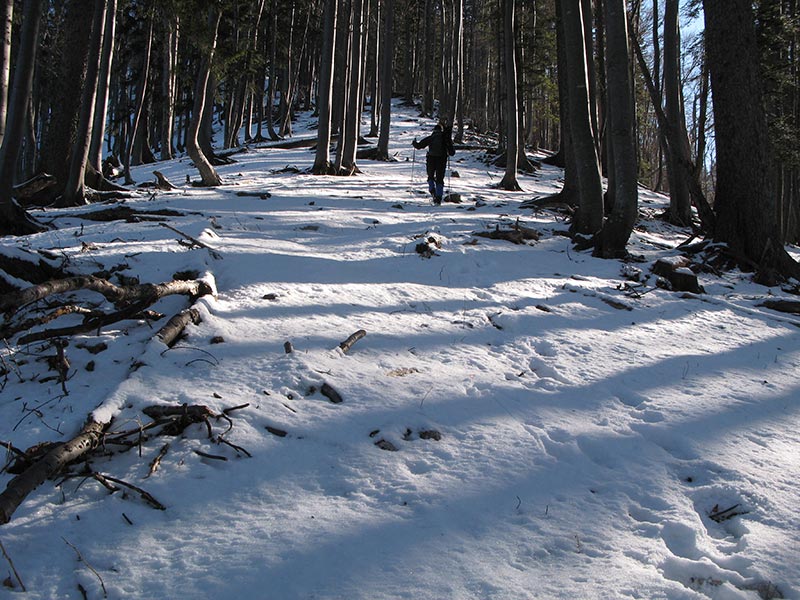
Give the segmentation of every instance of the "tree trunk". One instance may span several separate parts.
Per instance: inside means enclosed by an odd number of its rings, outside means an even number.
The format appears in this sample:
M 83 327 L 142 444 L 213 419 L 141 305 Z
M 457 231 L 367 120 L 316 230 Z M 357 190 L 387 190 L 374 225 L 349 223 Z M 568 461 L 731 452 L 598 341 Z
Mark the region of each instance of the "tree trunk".
M 137 87 L 137 100 L 133 122 L 123 159 L 125 183 L 128 185 L 134 184 L 130 174 L 130 167 L 133 160 L 137 164 L 141 162 L 140 157 L 134 157 L 134 146 L 137 140 L 137 136 L 141 134 L 142 117 L 144 110 L 148 84 L 153 34 L 154 15 L 151 15 L 148 30 L 144 56 L 142 58 L 139 83 Z
M 596 254 L 604 258 L 618 258 L 626 255 L 626 245 L 634 226 L 638 211 L 637 153 L 634 132 L 634 122 L 633 83 L 631 77 L 625 0 L 604 0 L 606 35 L 606 78 L 608 98 L 607 103 L 610 128 L 609 135 L 612 161 L 609 165 L 609 171 L 614 173 L 614 199 L 613 208 L 596 242 Z
M 22 24 L 13 81 L 9 99 L 8 124 L 0 149 L 0 234 L 20 235 L 42 231 L 46 228 L 30 218 L 24 210 L 13 200 L 12 193 L 15 172 L 20 153 L 32 91 L 34 69 L 39 30 L 43 10 L 46 4 L 45 0 L 25 2 Z
M 381 101 L 380 133 L 377 146 L 379 159 L 388 161 L 389 155 L 388 150 L 391 116 L 392 86 L 392 67 L 394 51 L 394 0 L 382 0 L 384 4 L 384 25 L 381 49 L 382 65 L 379 73 L 381 89 L 380 93 Z
M 162 117 L 160 143 L 161 148 L 160 155 L 161 160 L 170 160 L 173 156 L 172 142 L 174 133 L 174 111 L 177 77 L 178 46 L 180 33 L 180 20 L 178 15 L 165 15 L 165 21 L 166 33 L 162 50 L 163 59 L 162 70 Z
M 765 282 L 774 283 L 774 273 L 800 278 L 800 266 L 786 252 L 779 237 L 777 196 L 764 104 L 764 91 L 760 71 L 760 55 L 756 40 L 752 6 L 749 0 L 704 0 L 707 57 L 711 80 L 716 135 L 717 187 L 715 206 L 717 213 L 716 239 L 729 245 L 734 252 L 740 253 L 759 267 L 759 274 Z M 736 40 L 738 49 L 735 53 L 730 50 L 730 40 Z
M 84 179 L 92 136 L 92 122 L 94 117 L 103 40 L 106 10 L 106 0 L 95 0 L 91 34 L 89 40 L 89 51 L 87 61 L 87 67 L 81 99 L 80 116 L 74 144 L 71 155 L 69 174 L 60 203 L 61 206 L 76 206 L 86 203 L 85 196 Z
M 603 221 L 603 191 L 590 113 L 591 112 L 587 73 L 584 32 L 580 7 L 575 4 L 574 0 L 560 0 L 562 7 L 567 75 L 568 115 L 572 146 L 576 163 L 579 194 L 579 206 L 573 227 L 576 233 L 586 235 L 593 235 L 601 229 Z
M 517 77 L 515 47 L 515 0 L 502 0 L 503 13 L 504 57 L 506 92 L 506 124 L 507 128 L 506 151 L 506 165 L 504 177 L 497 186 L 501 189 L 520 192 L 521 188 L 517 180 L 519 129 L 519 112 L 517 94 Z
M 0 145 L 5 134 L 8 107 L 11 64 L 11 52 L 14 0 L 1 0 L 0 5 L 0 32 L 2 36 L 0 40 Z
M 691 223 L 692 214 L 687 174 L 680 166 L 684 143 L 688 148 L 688 134 L 686 130 L 680 72 L 680 32 L 678 18 L 678 0 L 666 0 L 664 19 L 664 79 L 665 111 L 669 125 L 668 135 L 670 140 L 670 146 L 668 175 L 670 190 L 670 203 L 669 220 L 673 223 L 685 226 Z
M 89 153 L 88 162 L 97 172 L 102 172 L 102 156 L 103 142 L 105 135 L 111 79 L 111 67 L 115 42 L 117 0 L 108 0 L 106 12 L 106 21 L 104 26 L 103 43 L 98 81 L 98 86 L 92 128 L 92 138 Z
M 361 102 L 361 69 L 362 65 L 361 50 L 363 35 L 363 0 L 353 0 L 352 9 L 352 36 L 350 48 L 350 61 L 348 67 L 350 72 L 344 130 L 339 138 L 343 148 L 340 165 L 337 165 L 339 174 L 352 175 L 357 172 L 356 157 L 357 145 L 360 134 L 361 114 L 360 110 Z
M 331 125 L 331 108 L 333 88 L 333 73 L 335 58 L 336 26 L 339 0 L 325 0 L 323 20 L 322 47 L 320 61 L 320 77 L 318 97 L 318 124 L 316 153 L 312 173 L 319 175 L 332 174 L 330 159 Z
M 203 186 L 218 186 L 222 183 L 219 176 L 200 146 L 199 141 L 199 135 L 204 113 L 206 108 L 206 99 L 212 63 L 215 51 L 219 26 L 221 18 L 221 10 L 210 9 L 208 18 L 209 30 L 209 47 L 203 57 L 198 71 L 194 93 L 194 100 L 191 121 L 187 135 L 186 144 L 188 153 L 200 173 Z

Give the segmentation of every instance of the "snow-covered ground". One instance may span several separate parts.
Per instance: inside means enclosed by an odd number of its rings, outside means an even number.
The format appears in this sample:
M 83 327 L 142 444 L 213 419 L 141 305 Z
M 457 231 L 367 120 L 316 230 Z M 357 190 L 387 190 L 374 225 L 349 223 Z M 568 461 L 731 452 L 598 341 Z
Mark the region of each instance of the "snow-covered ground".
M 150 421 L 140 410 L 154 404 L 202 404 L 217 412 L 247 404 L 224 419 L 210 421 L 214 432 L 252 455 L 209 439 L 205 425 L 193 425 L 179 439 L 155 438 L 124 454 L 93 460 L 93 469 L 140 487 L 167 507 L 155 511 L 132 491 L 111 493 L 91 478 L 45 483 L 27 498 L 0 533 L 7 557 L 0 557 L 0 597 L 40 599 L 68 598 L 247 599 L 800 598 L 800 553 L 797 480 L 800 476 L 799 318 L 758 306 L 766 297 L 790 297 L 780 289 L 757 286 L 739 272 L 699 276 L 706 294 L 688 295 L 657 288 L 649 267 L 689 236 L 653 218 L 665 199 L 641 190 L 641 220 L 630 244 L 635 263 L 596 259 L 571 247 L 561 215 L 520 209 L 520 202 L 559 189 L 559 171 L 545 166 L 536 176 L 521 176 L 522 194 L 493 189 L 503 174 L 466 150 L 456 154 L 447 184 L 464 202 L 433 207 L 424 193 L 424 157 L 409 144 L 432 126 L 397 108 L 391 146 L 397 163 L 358 161 L 363 173 L 352 178 L 319 177 L 284 169 L 311 167 L 312 151 L 252 147 L 220 170 L 225 186 L 206 190 L 185 185 L 196 173 L 186 158 L 157 166 L 180 189 L 125 201 L 136 210 L 174 209 L 169 224 L 217 251 L 180 244 L 181 235 L 155 222 L 94 222 L 75 216 L 104 206 L 45 212 L 59 228 L 24 240 L 0 239 L 0 250 L 50 248 L 84 274 L 125 264 L 124 275 L 159 284 L 179 271 L 197 271 L 215 283 L 218 295 L 199 300 L 202 319 L 172 350 L 151 338 L 162 322 L 127 321 L 72 340 L 66 350 L 71 366 L 66 395 L 38 356 L 41 344 L 19 345 L 14 337 L 1 354 L 0 439 L 17 447 L 71 438 L 91 412 L 123 431 Z M 473 235 L 517 221 L 542 233 L 540 241 L 521 246 Z M 170 316 L 187 306 L 183 296 L 163 299 L 155 308 Z M 645 283 L 634 292 L 623 271 L 639 267 Z M 361 328 L 367 333 L 345 354 L 338 344 Z M 170 445 L 158 469 L 149 477 L 150 464 L 168 440 Z M 334 404 L 320 391 L 326 383 L 339 393 L 344 401 Z M 434 255 L 424 259 L 415 247 L 430 240 Z M 134 169 L 134 179 L 149 180 L 153 166 Z M 733 518 L 714 520 L 709 516 L 732 507 Z M 102 340 L 109 348 L 95 355 L 87 350 Z M 23 595 L 11 563 L 28 591 Z

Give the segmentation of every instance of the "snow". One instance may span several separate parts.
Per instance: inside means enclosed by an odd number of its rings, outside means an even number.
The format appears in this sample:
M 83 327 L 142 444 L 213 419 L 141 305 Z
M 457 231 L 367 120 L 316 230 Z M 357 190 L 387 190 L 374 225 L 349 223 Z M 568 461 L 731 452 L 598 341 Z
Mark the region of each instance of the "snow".
M 800 319 L 758 305 L 768 297 L 792 297 L 779 288 L 760 287 L 739 271 L 698 275 L 706 294 L 684 294 L 657 288 L 649 269 L 658 258 L 673 259 L 689 233 L 654 219 L 665 198 L 641 189 L 641 219 L 630 246 L 639 263 L 602 260 L 571 248 L 562 214 L 519 209 L 521 201 L 559 189 L 559 170 L 545 166 L 536 176 L 520 176 L 524 193 L 504 193 L 492 187 L 503 175 L 468 151 L 457 152 L 448 186 L 465 201 L 433 207 L 424 192 L 424 158 L 409 143 L 432 125 L 397 106 L 390 149 L 398 163 L 359 162 L 362 175 L 346 179 L 283 172 L 284 166 L 311 167 L 311 151 L 253 146 L 219 170 L 225 185 L 215 190 L 185 185 L 197 175 L 186 157 L 157 166 L 180 189 L 130 198 L 125 204 L 140 211 L 179 210 L 168 223 L 219 252 L 178 244 L 179 234 L 154 222 L 90 222 L 76 216 L 105 206 L 45 211 L 59 228 L 26 240 L 27 247 L 53 250 L 84 274 L 126 263 L 125 275 L 154 283 L 171 280 L 174 272 L 194 270 L 214 283 L 217 293 L 197 302 L 203 319 L 172 350 L 152 338 L 161 322 L 126 321 L 72 340 L 66 351 L 72 366 L 66 394 L 37 359 L 41 344 L 20 345 L 13 338 L 2 352 L 2 364 L 12 367 L 0 386 L 0 438 L 20 448 L 73 436 L 90 413 L 121 431 L 150 421 L 140 410 L 152 404 L 204 404 L 216 413 L 235 406 L 225 438 L 253 456 L 209 439 L 205 425 L 194 425 L 178 438 L 154 437 L 137 450 L 93 460 L 92 468 L 142 488 L 167 507 L 156 511 L 130 491 L 111 494 L 94 480 L 79 478 L 39 486 L 0 530 L 0 540 L 32 599 L 71 598 L 92 598 L 415 599 L 626 598 L 715 599 L 800 598 L 798 482 Z M 543 233 L 539 242 L 517 245 L 473 235 L 514 221 Z M 18 597 L 20 587 L 7 559 L 1 558 L 0 578 L 10 577 L 0 597 Z M 186 307 L 185 297 L 166 297 L 154 307 L 169 317 Z M 368 333 L 345 353 L 338 344 L 361 328 Z M 167 441 L 170 445 L 158 470 L 148 477 L 149 465 Z M 343 403 L 332 404 L 320 391 L 325 383 L 341 394 Z M 107 342 L 108 350 L 92 355 L 80 343 Z M 738 505 L 735 517 L 717 522 L 710 515 Z M 432 238 L 433 257 L 423 258 L 414 248 Z M 298 136 L 313 136 L 306 116 L 294 126 Z M 13 253 L 20 240 L 3 238 L 0 252 Z M 139 167 L 133 178 L 150 181 L 152 167 Z M 211 420 L 215 436 L 227 431 L 226 420 Z

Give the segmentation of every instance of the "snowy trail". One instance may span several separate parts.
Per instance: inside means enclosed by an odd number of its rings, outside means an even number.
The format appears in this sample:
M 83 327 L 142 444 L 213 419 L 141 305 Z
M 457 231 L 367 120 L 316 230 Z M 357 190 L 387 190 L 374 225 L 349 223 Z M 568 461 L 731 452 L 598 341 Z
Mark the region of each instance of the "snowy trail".
M 139 422 L 141 407 L 151 403 L 201 403 L 217 411 L 240 405 L 226 438 L 253 456 L 212 442 L 200 426 L 173 440 L 159 470 L 147 478 L 149 464 L 165 442 L 155 439 L 136 452 L 98 461 L 93 467 L 142 486 L 168 507 L 162 513 L 87 481 L 41 486 L 0 533 L 33 598 L 79 598 L 78 582 L 95 598 L 102 594 L 98 580 L 63 542 L 72 542 L 103 579 L 109 598 L 413 599 L 626 598 L 715 599 L 800 598 L 797 499 L 800 341 L 793 319 L 756 305 L 779 290 L 756 287 L 738 273 L 702 281 L 710 294 L 694 298 L 656 289 L 638 298 L 625 293 L 622 265 L 571 250 L 558 215 L 519 210 L 522 197 L 489 188 L 488 167 L 464 153 L 453 181 L 465 204 L 434 207 L 411 187 L 410 140 L 420 129 L 405 124 L 392 143 L 401 162 L 363 165 L 364 176 L 348 179 L 273 173 L 286 165 L 310 165 L 308 150 L 250 150 L 221 171 L 227 185 L 217 190 L 186 189 L 128 202 L 142 209 L 170 207 L 185 214 L 169 222 L 220 253 L 180 247 L 173 232 L 155 223 L 88 223 L 58 212 L 61 230 L 33 239 L 40 246 L 57 247 L 89 270 L 125 261 L 143 281 L 162 281 L 179 269 L 213 273 L 219 295 L 200 301 L 204 321 L 171 351 L 146 346 L 147 326 L 132 324 L 102 333 L 113 346 L 103 360 L 102 379 L 82 369 L 89 357 L 74 349 L 70 397 L 46 403 L 40 419 L 29 418 L 15 431 L 23 402 L 46 401 L 56 390 L 28 378 L 3 389 L 1 437 L 21 446 L 53 437 L 47 423 L 69 432 L 101 401 L 119 410 L 117 428 Z M 474 233 L 517 218 L 544 233 L 540 242 L 526 247 L 475 238 Z M 650 220 L 632 252 L 651 262 L 685 235 Z M 548 169 L 522 183 L 537 193 L 551 192 L 558 172 Z M 174 161 L 159 168 L 175 183 L 194 173 L 187 162 Z M 415 253 L 415 244 L 432 235 L 441 246 L 428 260 Z M 346 355 L 336 346 L 358 328 L 368 332 Z M 714 506 L 743 513 L 719 523 L 709 517 Z M 344 400 L 334 405 L 320 391 L 331 385 Z M 142 355 L 146 366 L 129 373 L 130 359 Z M 270 192 L 270 198 L 236 196 L 236 191 Z M 660 197 L 643 192 L 643 205 L 657 206 Z M 196 450 L 227 457 L 224 461 L 200 457 Z M 170 301 L 163 312 L 175 312 L 181 302 Z

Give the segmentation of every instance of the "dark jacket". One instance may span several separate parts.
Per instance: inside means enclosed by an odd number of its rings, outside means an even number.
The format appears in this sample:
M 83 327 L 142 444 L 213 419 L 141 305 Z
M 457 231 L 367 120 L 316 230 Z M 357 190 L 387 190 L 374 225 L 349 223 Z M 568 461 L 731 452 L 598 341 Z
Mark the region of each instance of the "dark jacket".
M 450 135 L 437 126 L 431 134 L 419 141 L 412 142 L 415 148 L 419 149 L 428 147 L 428 155 L 438 157 L 453 156 L 455 152 L 452 140 Z

